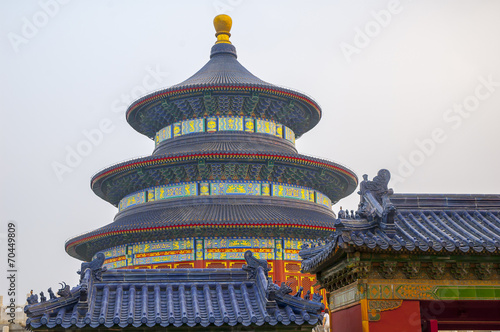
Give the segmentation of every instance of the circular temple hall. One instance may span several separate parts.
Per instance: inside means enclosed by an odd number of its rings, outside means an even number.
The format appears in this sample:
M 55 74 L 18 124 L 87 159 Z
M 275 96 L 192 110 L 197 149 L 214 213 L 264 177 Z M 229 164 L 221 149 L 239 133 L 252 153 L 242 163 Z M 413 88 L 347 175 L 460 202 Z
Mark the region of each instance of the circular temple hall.
M 210 60 L 195 74 L 183 82 L 140 98 L 129 106 L 125 116 L 132 128 L 154 141 L 152 156 L 134 159 L 111 166 L 92 176 L 91 187 L 94 193 L 119 209 L 112 223 L 68 240 L 64 246 L 68 254 L 82 261 L 79 284 L 72 288 L 63 282 L 56 296 L 50 287 L 45 293 L 29 293 L 25 309 L 27 329 L 39 331 L 251 331 L 436 332 L 446 330 L 500 330 L 500 194 L 424 194 L 396 193 L 389 187 L 391 172 L 383 168 L 370 180 L 366 173 L 359 184 L 359 202 L 357 211 L 341 209 L 335 216 L 331 205 L 353 193 L 358 185 L 358 178 L 350 169 L 332 162 L 299 154 L 294 143 L 321 120 L 321 108 L 310 96 L 265 82 L 253 75 L 238 62 L 236 50 L 230 41 L 231 17 L 219 14 L 214 20 L 217 40 L 210 53 Z
M 353 171 L 335 163 L 298 154 L 294 141 L 313 128 L 321 119 L 321 110 L 316 102 L 304 94 L 268 83 L 256 77 L 238 62 L 236 49 L 230 42 L 231 17 L 219 14 L 214 21 L 217 40 L 211 51 L 208 63 L 184 82 L 147 95 L 131 104 L 126 113 L 128 123 L 138 132 L 154 140 L 155 146 L 151 156 L 128 161 L 104 169 L 92 178 L 91 186 L 95 194 L 119 208 L 113 223 L 66 241 L 66 251 L 78 260 L 91 261 L 99 252 L 105 255 L 104 265 L 107 269 L 240 268 L 245 263 L 244 252 L 251 249 L 256 258 L 266 259 L 271 269 L 269 273 L 273 280 L 286 283 L 296 290 L 300 287 L 312 291 L 316 281 L 314 275 L 301 273 L 299 251 L 304 242 L 328 235 L 334 228 L 335 215 L 331 205 L 355 191 L 358 181 Z

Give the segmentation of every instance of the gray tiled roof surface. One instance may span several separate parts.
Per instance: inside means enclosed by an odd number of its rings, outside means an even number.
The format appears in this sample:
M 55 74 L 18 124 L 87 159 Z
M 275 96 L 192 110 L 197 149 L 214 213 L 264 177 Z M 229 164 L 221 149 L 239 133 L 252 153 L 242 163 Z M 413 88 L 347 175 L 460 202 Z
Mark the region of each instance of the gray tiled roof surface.
M 288 227 L 286 225 L 310 226 L 318 230 L 307 230 L 312 233 L 319 234 L 324 233 L 323 229 L 333 228 L 335 217 L 332 210 L 317 204 L 305 201 L 292 201 L 285 198 L 252 196 L 234 198 L 229 196 L 201 196 L 191 199 L 180 198 L 176 199 L 152 202 L 130 208 L 119 213 L 113 223 L 75 237 L 67 241 L 75 241 L 93 236 L 109 234 L 104 238 L 99 238 L 94 241 L 91 247 L 87 248 L 85 244 L 80 245 L 86 250 L 80 253 L 78 245 L 74 254 L 88 261 L 97 252 L 110 246 L 110 236 L 116 232 L 113 236 L 117 238 L 127 234 L 128 241 L 144 242 L 147 238 L 135 238 L 139 236 L 150 236 L 143 232 L 128 234 L 122 232 L 130 230 L 145 229 L 180 226 L 184 235 L 188 234 L 187 228 L 192 228 L 196 225 L 204 228 L 204 236 L 216 236 L 221 234 L 221 228 L 230 225 L 254 225 L 263 228 L 278 225 L 283 229 L 276 228 L 275 232 L 290 237 L 296 237 L 299 232 L 298 228 Z M 169 230 L 169 233 L 162 236 L 174 238 L 181 235 Z M 246 232 L 246 228 L 233 228 L 235 233 L 242 234 Z M 79 256 L 86 252 L 85 256 Z
M 278 286 L 270 283 L 263 268 L 258 266 L 255 275 L 250 277 L 243 269 L 186 269 L 164 270 L 113 270 L 102 273 L 102 279 L 91 281 L 86 285 L 86 279 L 78 286 L 71 290 L 71 296 L 61 297 L 44 302 L 30 305 L 25 308 L 28 316 L 27 327 L 35 329 L 42 328 L 57 328 L 72 329 L 106 327 L 135 327 L 198 326 L 202 327 L 228 325 L 259 326 L 264 324 L 275 325 L 313 325 L 317 323 L 324 305 L 320 303 L 287 294 L 276 295 L 276 299 L 272 301 L 267 298 L 269 286 L 278 291 Z M 84 288 L 88 290 L 88 299 L 81 295 Z M 87 269 L 86 277 L 93 274 Z
M 395 250 L 447 252 L 464 252 L 491 253 L 500 251 L 500 195 L 421 195 L 399 194 L 391 196 L 391 201 L 396 209 L 394 221 L 395 227 L 395 234 L 388 234 L 379 224 L 376 219 L 371 221 L 361 218 L 353 218 L 337 219 L 336 224 L 337 229 L 332 236 L 332 241 L 312 248 L 305 249 L 301 251 L 303 270 L 309 271 L 320 265 L 332 254 L 335 249 L 343 243 L 368 249 L 389 250 Z
M 276 121 L 289 127 L 299 137 L 317 124 L 321 117 L 321 111 L 319 105 L 310 97 L 303 93 L 263 81 L 251 73 L 238 62 L 234 45 L 221 43 L 212 46 L 210 59 L 201 69 L 185 81 L 167 88 L 153 92 L 133 102 L 127 110 L 127 121 L 138 131 L 152 138 L 159 129 L 185 118 L 204 117 L 208 114 L 215 115 L 220 111 L 226 115 L 225 106 L 229 96 L 239 96 L 238 100 L 244 103 L 254 103 L 249 99 L 251 94 L 256 93 L 255 97 L 261 102 L 251 107 L 253 115 Z M 221 103 L 215 103 L 208 107 L 204 104 L 213 98 L 206 95 L 207 99 L 200 98 L 201 91 L 214 91 L 213 101 L 221 97 Z M 171 105 L 167 107 L 157 104 L 159 100 L 168 101 Z M 211 113 L 212 108 L 218 112 Z M 222 104 L 222 110 L 218 106 Z
M 277 87 L 260 79 L 251 73 L 237 61 L 235 46 L 228 44 L 215 44 L 212 49 L 211 59 L 196 73 L 186 80 L 169 88 L 171 89 L 182 87 L 187 87 L 195 85 L 204 85 L 237 84 L 251 84 L 267 86 L 276 88 Z

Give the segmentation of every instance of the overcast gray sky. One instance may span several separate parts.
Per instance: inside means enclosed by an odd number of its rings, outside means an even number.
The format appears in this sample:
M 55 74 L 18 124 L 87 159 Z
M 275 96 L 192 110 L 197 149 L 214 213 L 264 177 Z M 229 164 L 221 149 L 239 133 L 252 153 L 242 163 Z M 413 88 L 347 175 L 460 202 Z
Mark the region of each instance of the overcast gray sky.
M 138 97 L 145 91 L 167 87 L 188 78 L 208 61 L 210 49 L 215 40 L 212 19 L 223 11 L 233 17 L 232 41 L 244 66 L 261 79 L 307 93 L 321 105 L 324 117 L 315 128 L 296 142 L 300 153 L 332 160 L 347 166 L 361 178 L 365 172 L 372 178 L 380 168 L 388 168 L 395 178 L 390 185 L 398 192 L 433 193 L 499 193 L 500 177 L 496 175 L 499 168 L 500 112 L 500 1 L 425 1 L 263 1 L 241 0 L 177 1 L 93 1 L 32 0 L 26 1 L 1 1 L 0 6 L 0 38 L 1 175 L 0 209 L 1 269 L 6 270 L 6 221 L 15 220 L 18 226 L 17 256 L 19 303 L 31 288 L 38 293 L 65 281 L 73 286 L 77 284 L 79 263 L 64 252 L 65 239 L 112 222 L 117 209 L 93 194 L 89 185 L 92 174 L 105 167 L 123 160 L 150 154 L 155 144 L 126 124 L 124 112 L 131 96 Z M 337 213 L 339 204 L 355 210 L 359 199 L 355 193 L 334 207 Z M 69 151 L 79 149 L 87 155 L 67 161 Z M 103 137 L 90 142 L 86 134 L 100 129 Z M 0 294 L 6 294 L 6 278 L 0 277 Z M 65 172 L 54 172 L 54 165 L 66 165 Z

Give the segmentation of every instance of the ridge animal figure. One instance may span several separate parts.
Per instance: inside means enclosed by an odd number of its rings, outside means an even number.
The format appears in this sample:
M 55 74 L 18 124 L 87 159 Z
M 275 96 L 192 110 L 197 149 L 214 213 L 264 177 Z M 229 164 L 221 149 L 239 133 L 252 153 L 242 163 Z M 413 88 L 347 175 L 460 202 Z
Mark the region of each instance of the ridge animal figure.
M 56 298 L 56 297 L 54 293 L 50 287 L 48 290 L 49 296 L 51 300 Z
M 62 297 L 69 297 L 71 294 L 70 290 L 70 286 L 63 282 L 64 283 L 60 283 L 61 287 L 62 288 L 58 290 L 57 294 Z

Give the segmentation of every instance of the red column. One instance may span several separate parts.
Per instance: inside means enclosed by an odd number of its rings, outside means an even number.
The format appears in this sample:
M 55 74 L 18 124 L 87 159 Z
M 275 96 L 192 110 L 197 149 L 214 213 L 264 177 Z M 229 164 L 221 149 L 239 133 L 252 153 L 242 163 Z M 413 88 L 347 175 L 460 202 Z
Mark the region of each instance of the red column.
M 274 270 L 274 280 L 278 285 L 286 281 L 284 267 L 284 261 L 282 260 L 274 260 L 273 266 Z
M 363 332 L 362 316 L 361 309 L 361 305 L 358 304 L 351 307 L 333 312 L 330 315 L 330 322 L 331 331 L 340 332 Z
M 430 320 L 429 323 L 430 327 L 430 331 L 428 332 L 438 332 L 438 324 L 437 320 Z

